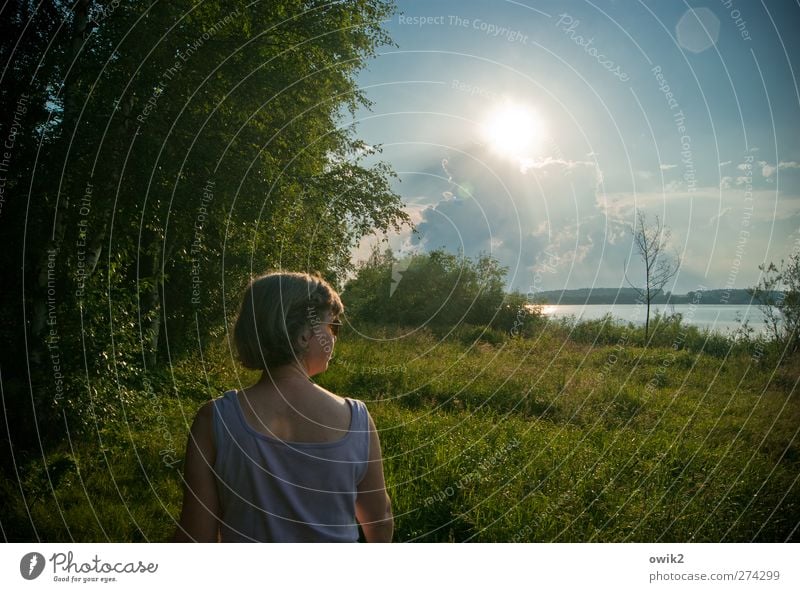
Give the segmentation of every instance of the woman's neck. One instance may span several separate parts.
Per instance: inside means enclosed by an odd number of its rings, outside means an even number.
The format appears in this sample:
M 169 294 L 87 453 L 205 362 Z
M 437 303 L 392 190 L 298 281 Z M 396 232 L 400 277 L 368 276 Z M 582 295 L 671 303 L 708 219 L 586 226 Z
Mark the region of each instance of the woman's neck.
M 311 390 L 315 385 L 303 368 L 291 364 L 284 366 L 272 368 L 263 371 L 260 380 L 242 392 L 247 397 L 256 397 L 251 400 L 269 401 L 270 407 L 280 406 L 286 402 L 289 395 L 296 401 L 299 396 L 301 398 L 311 394 Z
M 257 384 L 270 385 L 281 383 L 294 382 L 296 381 L 301 383 L 312 382 L 310 377 L 307 372 L 300 364 L 293 363 L 277 367 L 268 368 L 262 372 L 262 376 Z

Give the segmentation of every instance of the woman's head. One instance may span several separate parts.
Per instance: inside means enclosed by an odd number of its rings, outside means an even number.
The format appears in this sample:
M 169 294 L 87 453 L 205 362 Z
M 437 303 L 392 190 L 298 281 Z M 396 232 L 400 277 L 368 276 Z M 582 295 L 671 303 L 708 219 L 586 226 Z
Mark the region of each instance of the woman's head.
M 246 368 L 263 370 L 304 360 L 310 350 L 326 349 L 329 358 L 333 343 L 331 333 L 320 333 L 327 321 L 334 320 L 344 309 L 337 292 L 321 277 L 304 273 L 287 273 L 275 272 L 263 275 L 253 280 L 246 290 L 233 333 L 235 346 L 241 362 Z M 319 343 L 312 343 L 309 338 L 317 334 Z M 321 343 L 327 339 L 331 340 L 329 344 Z

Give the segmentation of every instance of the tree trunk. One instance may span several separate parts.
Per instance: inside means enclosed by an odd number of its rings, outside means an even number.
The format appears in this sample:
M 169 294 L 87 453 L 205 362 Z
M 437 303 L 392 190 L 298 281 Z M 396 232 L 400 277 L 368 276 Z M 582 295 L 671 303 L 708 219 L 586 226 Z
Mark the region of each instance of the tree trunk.
M 43 343 L 46 326 L 48 303 L 48 263 L 59 256 L 66 229 L 66 219 L 69 208 L 69 188 L 64 195 L 59 196 L 57 208 L 54 217 L 52 237 L 38 253 L 35 276 L 37 280 L 34 289 L 34 298 L 32 304 L 32 324 L 31 357 L 35 365 L 45 358 Z M 88 15 L 92 0 L 78 0 L 74 6 L 74 11 L 71 46 L 71 63 L 73 68 L 80 50 L 84 41 L 89 22 Z M 64 80 L 64 124 L 77 111 L 76 106 L 77 100 L 72 89 L 75 85 Z M 59 275 L 57 266 L 50 274 L 52 278 Z
M 161 313 L 159 285 L 162 279 L 160 274 L 158 249 L 155 249 L 153 255 L 153 262 L 152 273 L 153 283 L 151 291 L 150 306 L 152 317 L 150 331 L 151 338 L 150 349 L 150 360 L 151 369 L 156 365 L 157 359 L 160 330 L 162 317 Z

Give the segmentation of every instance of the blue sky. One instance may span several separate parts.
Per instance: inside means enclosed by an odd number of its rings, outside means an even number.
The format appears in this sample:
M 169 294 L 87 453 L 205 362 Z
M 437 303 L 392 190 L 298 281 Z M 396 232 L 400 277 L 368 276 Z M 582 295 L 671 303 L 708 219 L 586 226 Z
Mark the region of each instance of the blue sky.
M 509 286 L 521 290 L 624 286 L 623 270 L 628 260 L 632 279 L 640 275 L 628 230 L 638 210 L 663 219 L 671 231 L 670 252 L 682 259 L 681 269 L 670 289 L 679 293 L 699 288 L 746 287 L 757 282 L 759 262 L 781 259 L 800 246 L 800 102 L 798 75 L 800 4 L 789 2 L 681 2 L 627 1 L 522 2 L 494 1 L 401 1 L 387 27 L 399 47 L 382 47 L 358 82 L 373 104 L 372 110 L 359 113 L 354 124 L 367 143 L 383 146 L 382 159 L 392 164 L 401 177 L 396 186 L 421 234 L 389 236 L 391 247 L 400 253 L 443 247 L 472 255 L 489 251 L 509 267 Z M 493 113 L 504 113 L 501 127 L 490 123 Z M 496 131 L 491 141 L 482 130 Z

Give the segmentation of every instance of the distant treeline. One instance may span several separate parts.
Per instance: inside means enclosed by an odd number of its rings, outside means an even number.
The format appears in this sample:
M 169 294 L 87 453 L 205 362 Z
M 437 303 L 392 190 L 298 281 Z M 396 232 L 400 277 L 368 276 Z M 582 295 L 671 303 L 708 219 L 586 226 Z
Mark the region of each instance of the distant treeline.
M 580 289 L 555 291 L 544 291 L 536 294 L 537 298 L 546 304 L 636 304 L 638 296 L 635 290 L 628 288 L 584 288 Z M 675 294 L 668 292 L 657 295 L 652 302 L 656 304 L 725 304 L 738 305 L 755 303 L 750 292 L 746 289 L 713 289 L 700 291 L 691 291 L 686 294 Z

